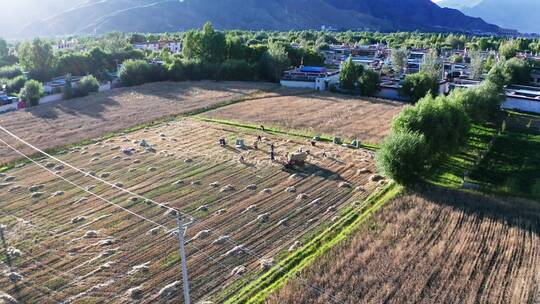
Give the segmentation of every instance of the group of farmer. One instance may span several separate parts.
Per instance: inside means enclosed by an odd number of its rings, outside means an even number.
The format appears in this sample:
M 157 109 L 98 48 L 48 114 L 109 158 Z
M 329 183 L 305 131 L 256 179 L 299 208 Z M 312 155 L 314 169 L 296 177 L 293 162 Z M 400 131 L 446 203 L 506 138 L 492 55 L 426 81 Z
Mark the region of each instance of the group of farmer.
M 270 159 L 273 163 L 276 159 L 275 147 L 274 143 L 271 143 L 270 146 L 270 154 L 269 152 Z M 253 145 L 254 149 L 258 149 L 258 146 L 261 141 L 262 143 L 262 136 L 258 135 L 256 140 Z M 220 138 L 219 141 L 219 145 L 222 147 L 228 146 L 225 138 Z M 244 156 L 240 156 L 239 160 L 240 164 L 245 162 L 245 160 Z M 262 131 L 266 131 L 263 125 L 261 125 L 260 128 Z

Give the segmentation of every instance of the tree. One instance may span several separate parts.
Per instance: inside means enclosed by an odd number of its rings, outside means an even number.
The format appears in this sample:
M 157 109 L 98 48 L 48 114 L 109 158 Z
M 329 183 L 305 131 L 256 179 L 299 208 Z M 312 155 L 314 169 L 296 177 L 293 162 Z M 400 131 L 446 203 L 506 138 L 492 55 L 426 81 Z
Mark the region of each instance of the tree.
M 280 80 L 281 76 L 286 69 L 290 66 L 290 60 L 286 51 L 285 47 L 276 42 L 270 41 L 268 45 L 268 49 L 262 57 L 261 62 L 261 67 L 268 80 L 276 82 Z
M 19 66 L 13 65 L 11 66 L 5 66 L 0 68 L 0 78 L 4 78 L 11 79 L 21 75 L 23 75 L 23 73 Z
M 227 47 L 225 36 L 222 32 L 215 31 L 212 23 L 208 22 L 204 25 L 202 30 L 193 30 L 186 33 L 184 37 L 183 48 L 182 52 L 185 58 L 199 60 L 212 63 L 220 63 L 224 61 L 226 55 Z
M 499 49 L 499 54 L 503 57 L 507 59 L 508 59 L 512 58 L 516 56 L 519 50 L 519 43 L 515 40 L 508 40 L 510 41 L 503 42 L 500 44 Z
M 340 85 L 342 89 L 349 90 L 353 90 L 355 89 L 359 79 L 363 72 L 363 66 L 354 63 L 351 56 L 342 64 L 340 76 Z
M 514 57 L 506 61 L 504 65 L 504 72 L 508 81 L 508 84 L 520 84 L 525 85 L 529 83 L 531 78 L 531 66 L 528 61 Z
M 441 73 L 442 65 L 438 55 L 437 50 L 431 49 L 424 56 L 421 64 L 420 71 L 429 75 L 433 78 L 437 80 L 441 77 Z
M 391 59 L 394 69 L 399 75 L 404 72 L 405 67 L 406 67 L 408 55 L 408 51 L 404 48 L 399 48 L 401 49 L 392 49 L 391 54 Z
M 484 60 L 480 52 L 478 51 L 473 51 L 469 53 L 470 61 L 470 74 L 471 78 L 477 80 L 481 78 L 484 72 Z
M 361 94 L 367 96 L 372 96 L 376 94 L 376 93 L 380 91 L 380 78 L 379 74 L 371 69 L 366 69 L 361 76 L 360 76 L 358 81 Z
M 147 81 L 150 68 L 148 63 L 143 60 L 128 60 L 123 63 L 122 68 L 118 71 L 118 76 L 122 85 L 127 86 L 134 86 L 143 84 Z
M 404 132 L 408 131 L 417 132 L 424 135 L 430 151 L 434 155 L 448 155 L 453 153 L 466 141 L 470 123 L 467 115 L 464 109 L 460 104 L 452 102 L 445 96 L 434 97 L 428 95 L 423 98 L 414 106 L 407 106 L 394 120 L 392 126 L 393 132 Z
M 488 121 L 495 117 L 495 114 L 500 110 L 500 106 L 504 100 L 502 93 L 497 85 L 489 81 L 484 81 L 480 86 L 470 89 L 459 89 L 453 90 L 449 96 L 449 100 L 460 105 L 465 111 L 471 121 L 480 122 Z
M 229 59 L 244 59 L 246 58 L 247 48 L 248 48 L 237 35 L 227 34 L 226 37 L 226 58 Z
M 72 82 L 72 78 L 70 74 L 67 74 L 65 77 L 65 84 L 63 90 L 63 99 L 69 99 L 74 98 L 74 92 Z
M 7 57 L 9 53 L 9 51 L 7 43 L 4 39 L 0 38 L 0 59 Z
M 6 87 L 6 92 L 9 94 L 15 94 L 20 92 L 20 91 L 24 86 L 26 82 L 26 77 L 25 77 L 21 75 L 11 79 L 0 78 L 0 86 L 1 88 L 4 84 Z
M 377 165 L 380 171 L 386 176 L 403 185 L 413 185 L 422 179 L 427 171 L 431 156 L 426 141 L 425 136 L 417 132 L 404 131 L 404 132 L 391 133 L 384 141 L 376 155 Z
M 68 53 L 60 56 L 56 64 L 56 71 L 57 75 L 63 75 L 70 74 L 78 76 L 86 75 L 88 73 L 92 70 L 92 62 L 86 54 L 80 53 Z
M 43 85 L 39 82 L 35 80 L 30 80 L 26 82 L 24 86 L 21 90 L 19 96 L 22 100 L 26 101 L 28 106 L 37 106 L 39 103 L 40 98 L 44 95 L 44 90 Z
M 30 77 L 41 81 L 45 81 L 51 78 L 54 65 L 54 60 L 55 60 L 52 47 L 49 43 L 35 38 L 32 42 L 28 42 L 22 43 L 19 47 L 19 63 L 30 73 Z
M 438 90 L 438 83 L 437 79 L 428 74 L 421 72 L 413 74 L 407 75 L 404 80 L 400 92 L 401 95 L 407 97 L 414 103 L 427 95 L 436 95 Z
M 254 67 L 244 60 L 234 59 L 229 59 L 222 63 L 218 72 L 218 79 L 223 80 L 237 80 L 241 81 L 252 80 L 255 76 L 255 71 Z

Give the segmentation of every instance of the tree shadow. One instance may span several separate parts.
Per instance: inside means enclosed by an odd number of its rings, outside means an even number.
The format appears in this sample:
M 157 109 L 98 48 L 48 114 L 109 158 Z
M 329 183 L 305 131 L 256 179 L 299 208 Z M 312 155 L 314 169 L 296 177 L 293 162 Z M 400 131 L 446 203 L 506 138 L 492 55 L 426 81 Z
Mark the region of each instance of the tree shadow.
M 60 115 L 62 113 L 72 116 L 86 116 L 102 120 L 105 119 L 103 115 L 104 112 L 119 106 L 119 103 L 112 98 L 117 94 L 107 94 L 108 95 L 97 93 L 99 94 L 94 94 L 84 97 L 58 101 L 40 105 L 26 109 L 27 112 L 36 117 L 47 120 L 52 120 L 57 119 Z M 113 92 L 117 93 L 121 92 Z

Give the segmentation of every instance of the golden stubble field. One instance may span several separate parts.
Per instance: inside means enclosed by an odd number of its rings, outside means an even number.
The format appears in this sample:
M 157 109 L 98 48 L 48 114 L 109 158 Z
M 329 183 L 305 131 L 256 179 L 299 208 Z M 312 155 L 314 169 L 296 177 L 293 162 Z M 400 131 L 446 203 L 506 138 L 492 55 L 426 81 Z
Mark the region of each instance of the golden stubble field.
M 357 139 L 370 143 L 380 143 L 389 132 L 392 120 L 404 107 L 404 103 L 386 100 L 362 97 L 352 97 L 337 94 L 312 92 L 296 96 L 278 96 L 248 101 L 224 107 L 205 113 L 205 117 L 267 126 L 295 130 L 300 130 L 312 134 L 324 134 L 351 139 Z
M 261 274 L 283 254 L 301 246 L 304 237 L 337 219 L 346 208 L 360 204 L 371 193 L 382 186 L 385 181 L 376 181 L 373 152 L 361 149 L 355 150 L 331 144 L 322 144 L 312 147 L 305 140 L 184 119 L 145 129 L 70 150 L 57 157 L 84 170 L 86 175 L 50 159 L 38 160 L 44 168 L 32 163 L 0 175 L 0 221 L 7 225 L 5 232 L 12 264 L 10 268 L 3 259 L 0 289 L 22 303 L 132 303 L 178 302 L 181 285 L 177 237 L 173 234 L 176 223 L 170 207 L 192 216 L 197 220 L 188 229 L 187 260 L 194 300 L 206 299 L 236 282 L 248 282 Z M 270 144 L 274 144 L 278 160 L 283 160 L 286 154 L 300 149 L 311 150 L 307 166 L 294 172 L 284 170 L 282 166 L 269 160 Z M 233 146 L 235 138 L 244 138 L 247 147 L 244 151 Z M 119 189 L 125 189 L 164 205 L 159 206 Z M 230 145 L 220 148 L 218 138 L 225 138 Z M 143 139 L 156 151 L 140 147 Z M 252 145 L 260 134 L 262 139 L 256 150 Z M 104 179 L 116 187 L 95 180 L 92 176 Z M 246 163 L 238 162 L 242 155 Z
M 540 261 L 539 256 L 540 240 L 538 226 L 540 215 L 537 203 L 514 200 L 503 201 L 464 193 L 456 193 L 443 191 L 419 195 L 408 195 L 395 200 L 388 205 L 347 243 L 337 247 L 305 270 L 301 279 L 293 279 L 267 302 L 271 304 L 296 303 L 414 303 L 538 303 L 540 299 Z M 326 291 L 324 295 L 312 292 L 299 282 L 310 281 Z

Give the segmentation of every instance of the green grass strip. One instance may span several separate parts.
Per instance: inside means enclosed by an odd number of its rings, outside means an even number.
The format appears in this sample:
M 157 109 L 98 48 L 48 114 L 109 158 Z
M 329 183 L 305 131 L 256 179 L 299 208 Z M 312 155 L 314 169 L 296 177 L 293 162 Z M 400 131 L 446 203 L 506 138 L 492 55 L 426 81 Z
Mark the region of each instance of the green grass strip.
M 327 252 L 335 245 L 352 235 L 363 221 L 402 191 L 401 187 L 393 183 L 391 183 L 383 189 L 369 196 L 366 200 L 362 208 L 354 209 L 328 228 L 318 235 L 304 246 L 281 261 L 256 280 L 252 282 L 227 299 L 224 303 L 264 303 L 265 299 L 273 292 L 280 288 L 290 279 L 316 259 Z
M 194 118 L 201 121 L 220 124 L 242 128 L 246 129 L 255 130 L 261 131 L 260 126 L 254 124 L 244 123 L 236 121 L 217 119 L 209 118 L 201 116 L 195 116 Z M 298 131 L 298 130 L 283 129 L 272 127 L 269 128 L 265 127 L 265 132 L 273 134 L 281 135 L 285 135 L 298 137 L 306 139 L 310 139 L 319 134 L 311 134 L 307 132 Z M 375 144 L 362 142 L 361 147 L 369 150 L 376 151 L 379 147 Z M 320 135 L 320 141 L 325 142 L 333 142 L 333 137 L 329 135 L 324 134 Z M 344 139 L 343 142 L 350 142 L 353 140 Z

